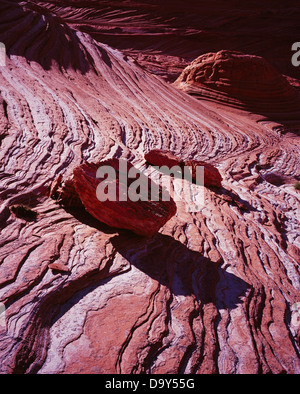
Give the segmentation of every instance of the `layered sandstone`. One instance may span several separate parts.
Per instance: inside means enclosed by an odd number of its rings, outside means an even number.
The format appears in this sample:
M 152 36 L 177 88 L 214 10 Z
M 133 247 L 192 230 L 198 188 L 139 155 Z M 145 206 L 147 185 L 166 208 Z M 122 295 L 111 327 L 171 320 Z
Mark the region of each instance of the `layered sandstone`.
M 194 96 L 201 97 L 212 100 L 225 103 L 232 106 L 253 110 L 259 113 L 275 113 L 299 111 L 300 107 L 300 101 L 299 94 L 282 75 L 263 58 L 258 56 L 250 55 L 232 51 L 223 50 L 216 53 L 209 53 L 202 55 L 197 58 L 188 66 L 183 71 L 174 83 L 175 86 Z
M 299 373 L 299 261 L 299 191 L 289 182 L 275 182 L 270 174 L 279 174 L 281 179 L 299 179 L 299 146 L 300 114 L 288 112 L 285 104 L 273 117 L 232 107 L 231 102 L 237 99 L 227 94 L 228 102 L 193 97 L 145 71 L 131 57 L 101 41 L 99 31 L 99 17 L 111 33 L 111 39 L 124 45 L 124 38 L 117 27 L 135 22 L 127 42 L 131 54 L 144 55 L 135 39 L 156 26 L 149 50 L 161 55 L 155 64 L 144 58 L 147 71 L 159 68 L 164 75 L 174 72 L 178 51 L 187 51 L 191 61 L 203 53 L 217 53 L 231 42 L 244 52 L 261 55 L 267 45 L 276 41 L 278 50 L 269 45 L 265 54 L 282 65 L 290 63 L 291 32 L 298 32 L 298 8 L 288 1 L 261 13 L 263 2 L 248 2 L 245 10 L 224 6 L 224 13 L 219 9 L 220 3 L 194 2 L 163 2 L 163 17 L 156 2 L 135 3 L 136 15 L 119 13 L 120 2 L 102 2 L 94 20 L 97 1 L 39 2 L 39 8 L 28 2 L 0 1 L 0 41 L 5 43 L 7 51 L 6 67 L 0 67 L 0 302 L 5 305 L 5 318 L 0 317 L 0 373 L 50 373 L 213 374 L 236 374 Z M 177 212 L 151 239 L 108 226 L 79 209 L 71 210 L 49 198 L 49 190 L 59 175 L 68 180 L 75 168 L 85 163 L 114 159 L 128 160 L 156 183 L 164 176 L 151 166 L 145 167 L 144 154 L 153 149 L 166 150 L 181 158 L 207 162 L 219 169 L 222 179 L 223 192 L 205 187 L 204 204 L 197 212 L 190 212 L 185 201 L 177 201 Z M 194 18 L 198 28 L 198 38 L 192 37 L 190 48 L 184 47 L 185 40 L 179 42 L 181 28 Z M 174 24 L 172 5 L 178 11 L 176 37 L 170 38 L 164 24 Z M 20 206 L 27 207 L 24 213 L 35 212 L 32 221 L 18 211 Z M 246 45 L 240 38 L 246 35 L 251 24 L 253 33 Z M 169 57 L 173 47 L 171 71 L 163 60 Z M 176 179 L 172 179 L 170 193 L 172 199 L 176 190 Z M 195 3 L 203 9 L 203 13 L 193 12 Z M 154 46 L 163 37 L 168 45 Z M 258 37 L 270 37 L 262 44 Z M 103 11 L 102 3 L 109 7 Z
M 134 0 L 120 1 L 116 0 L 88 1 L 69 0 L 66 2 L 54 0 L 32 0 L 36 3 L 48 8 L 53 13 L 60 16 L 69 26 L 89 34 L 98 41 L 110 45 L 136 60 L 144 69 L 167 80 L 174 81 L 180 73 L 192 60 L 201 55 L 211 52 L 217 52 L 224 49 L 262 56 L 281 73 L 295 78 L 299 76 L 298 69 L 291 64 L 291 44 L 298 40 L 298 23 L 300 16 L 299 8 L 294 0 L 287 0 L 283 3 L 279 1 L 269 0 L 262 1 L 255 0 L 239 3 L 235 0 L 214 0 L 210 2 L 199 0 L 175 0 L 171 2 L 158 0 L 144 1 Z

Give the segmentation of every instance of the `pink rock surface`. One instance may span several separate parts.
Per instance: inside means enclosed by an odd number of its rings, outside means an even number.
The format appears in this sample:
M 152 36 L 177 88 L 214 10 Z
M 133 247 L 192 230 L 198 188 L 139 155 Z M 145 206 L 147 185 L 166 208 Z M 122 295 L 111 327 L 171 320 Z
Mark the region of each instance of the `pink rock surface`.
M 259 112 L 233 107 L 229 92 L 227 102 L 204 97 L 196 99 L 157 76 L 176 77 L 194 59 L 206 53 L 216 53 L 224 49 L 262 56 L 281 73 L 288 74 L 294 86 L 300 86 L 296 71 L 291 64 L 291 43 L 298 40 L 299 7 L 293 2 L 248 2 L 240 8 L 236 1 L 222 2 L 146 2 L 50 1 L 28 2 L 0 1 L 0 41 L 5 43 L 8 54 L 5 67 L 0 67 L 0 302 L 5 305 L 5 325 L 0 324 L 0 373 L 52 373 L 227 374 L 299 373 L 299 230 L 299 192 L 288 182 L 277 184 L 268 182 L 267 174 L 280 174 L 291 179 L 299 179 L 299 145 L 300 113 L 277 107 L 274 116 L 264 116 Z M 61 173 L 66 180 L 85 162 L 122 158 L 145 170 L 145 174 L 155 181 L 161 176 L 150 167 L 144 169 L 144 154 L 153 149 L 168 150 L 178 157 L 207 162 L 219 169 L 225 194 L 205 188 L 204 205 L 198 212 L 189 212 L 184 201 L 177 201 L 177 213 L 150 239 L 102 225 L 92 217 L 69 210 L 49 197 L 49 188 Z M 9 208 L 22 203 L 37 213 L 36 220 L 26 220 L 13 214 Z M 52 265 L 69 268 L 68 275 L 48 268 Z M 170 192 L 172 198 L 177 184 L 173 182 Z

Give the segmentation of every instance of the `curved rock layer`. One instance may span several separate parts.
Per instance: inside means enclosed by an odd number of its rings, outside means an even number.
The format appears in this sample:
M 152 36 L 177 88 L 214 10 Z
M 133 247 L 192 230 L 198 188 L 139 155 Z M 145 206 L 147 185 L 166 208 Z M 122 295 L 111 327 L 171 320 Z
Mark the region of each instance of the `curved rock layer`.
M 300 107 L 300 95 L 281 74 L 272 67 L 261 57 L 250 55 L 246 55 L 241 52 L 223 51 L 215 53 L 209 53 L 201 56 L 196 59 L 187 67 L 184 70 L 174 83 L 175 86 L 194 96 L 225 103 L 232 106 L 249 109 L 261 113 L 276 113 L 299 111 Z
M 146 72 L 120 52 L 94 40 L 87 34 L 73 30 L 57 17 L 29 4 L 2 1 L 0 5 L 0 41 L 5 42 L 8 54 L 5 67 L 0 67 L 1 188 L 0 193 L 1 256 L 0 265 L 0 302 L 6 307 L 0 321 L 0 373 L 249 373 L 299 373 L 299 193 L 290 182 L 276 185 L 267 181 L 269 172 L 299 181 L 299 119 L 294 121 L 267 118 L 210 102 L 196 100 Z M 68 177 L 75 167 L 86 161 L 125 158 L 155 181 L 164 175 L 145 165 L 144 154 L 152 149 L 168 150 L 185 160 L 202 160 L 216 166 L 222 175 L 222 192 L 205 189 L 205 205 L 197 212 L 190 212 L 184 201 L 177 201 L 177 212 L 155 236 L 149 239 L 103 225 L 86 213 L 75 214 L 56 204 L 49 196 L 49 187 L 59 174 Z M 172 196 L 177 187 L 175 179 L 170 190 Z M 239 204 L 232 204 L 231 194 Z
M 299 77 L 298 71 L 291 63 L 291 44 L 298 40 L 298 23 L 300 16 L 300 11 L 294 0 L 287 0 L 283 3 L 279 0 L 252 0 L 246 2 L 215 0 L 209 2 L 205 0 L 172 0 L 174 1 L 148 0 L 144 1 L 134 0 L 121 1 L 117 0 L 91 0 L 87 1 L 77 0 L 62 1 L 58 0 L 32 0 L 59 16 L 72 27 L 87 33 L 97 40 L 120 50 L 132 57 L 147 70 L 168 80 L 174 81 L 185 67 L 193 60 L 203 54 L 210 52 L 217 52 L 224 49 L 263 56 L 271 64 L 282 73 L 295 78 Z

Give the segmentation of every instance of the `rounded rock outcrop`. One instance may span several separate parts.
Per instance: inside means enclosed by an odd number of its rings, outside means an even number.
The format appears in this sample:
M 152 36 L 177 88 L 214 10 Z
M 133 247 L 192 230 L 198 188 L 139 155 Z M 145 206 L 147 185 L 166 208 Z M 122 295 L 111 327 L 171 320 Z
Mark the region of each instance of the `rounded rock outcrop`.
M 250 55 L 235 51 L 222 50 L 216 53 L 209 53 L 202 55 L 197 58 L 188 66 L 183 71 L 174 83 L 176 87 L 188 93 L 197 97 L 222 102 L 232 106 L 247 109 L 266 112 L 287 112 L 296 111 L 300 109 L 298 92 L 292 87 L 283 75 L 282 75 L 263 58 L 258 56 Z

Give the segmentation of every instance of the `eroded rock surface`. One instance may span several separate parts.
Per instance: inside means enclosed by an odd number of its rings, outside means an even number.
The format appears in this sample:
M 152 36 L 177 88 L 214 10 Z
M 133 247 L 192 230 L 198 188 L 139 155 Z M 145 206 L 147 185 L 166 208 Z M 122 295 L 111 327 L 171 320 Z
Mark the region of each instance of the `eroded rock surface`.
M 224 102 L 229 105 L 255 110 L 259 113 L 265 112 L 272 113 L 299 111 L 300 105 L 299 93 L 290 84 L 284 77 L 261 57 L 238 52 L 222 50 L 216 53 L 210 53 L 202 55 L 197 58 L 187 67 L 184 70 L 174 83 L 174 85 L 192 95 L 203 97 L 217 101 Z
M 289 183 L 276 184 L 268 182 L 267 174 L 281 174 L 294 180 L 299 178 L 299 143 L 300 115 L 294 110 L 291 116 L 285 106 L 269 117 L 230 106 L 231 98 L 221 103 L 212 97 L 193 97 L 145 71 L 132 58 L 101 41 L 103 35 L 123 45 L 125 39 L 131 54 L 135 52 L 148 71 L 160 69 L 163 75 L 179 74 L 186 65 L 203 53 L 216 53 L 230 44 L 244 48 L 230 48 L 267 57 L 290 70 L 290 44 L 298 39 L 290 34 L 299 30 L 297 23 L 299 16 L 295 2 L 287 1 L 262 13 L 262 2 L 247 2 L 247 9 L 232 8 L 233 1 L 220 10 L 220 2 L 204 7 L 204 2 L 171 2 L 179 13 L 172 19 L 170 4 L 163 2 L 163 17 L 159 18 L 159 5 L 154 2 L 145 5 L 135 2 L 136 14 L 120 10 L 120 2 L 103 2 L 95 15 L 93 11 L 100 2 L 39 2 L 39 7 L 27 2 L 0 1 L 0 41 L 5 43 L 7 51 L 6 66 L 0 68 L 0 183 L 0 302 L 5 305 L 5 319 L 0 318 L 0 373 L 209 373 L 235 374 L 248 373 L 299 373 L 299 211 L 299 192 Z M 128 160 L 157 183 L 162 175 L 150 167 L 144 168 L 144 154 L 153 149 L 168 150 L 178 157 L 206 162 L 218 168 L 226 194 L 205 188 L 205 205 L 197 212 L 189 212 L 184 201 L 177 201 L 177 213 L 151 238 L 142 237 L 128 231 L 120 232 L 79 211 L 72 212 L 49 197 L 49 187 L 60 174 L 67 180 L 83 162 L 97 162 L 114 158 Z M 9 207 L 23 205 L 37 213 L 34 221 L 15 216 Z M 143 53 L 133 39 L 141 36 L 152 41 Z M 127 39 L 115 30 L 125 25 L 129 28 Z M 195 26 L 196 31 L 189 47 L 183 45 Z M 247 43 L 239 38 L 246 36 L 250 25 L 253 33 Z M 175 67 L 179 49 L 184 57 L 183 63 Z M 167 28 L 176 22 L 175 37 Z M 204 12 L 191 12 L 196 3 Z M 294 69 L 294 85 L 300 84 Z M 170 71 L 165 59 L 171 59 Z M 276 51 L 272 46 L 276 37 Z
M 116 0 L 86 1 L 69 0 L 68 2 L 54 0 L 34 1 L 58 15 L 73 28 L 87 33 L 97 40 L 120 50 L 134 59 L 145 69 L 168 80 L 174 81 L 182 70 L 194 59 L 203 54 L 211 52 L 217 52 L 224 49 L 262 56 L 271 64 L 282 73 L 295 78 L 299 76 L 298 69 L 291 64 L 291 44 L 298 40 L 298 24 L 300 12 L 294 0 L 287 0 L 283 3 L 272 0 L 259 1 L 253 0 L 239 4 L 236 0 L 216 0 L 209 2 L 194 0 L 173 0 L 171 6 L 168 1 L 153 0 L 148 2 L 135 0 L 120 1 Z
M 87 211 L 98 220 L 112 227 L 119 228 L 128 229 L 140 235 L 151 237 L 157 233 L 176 212 L 176 204 L 169 195 L 169 201 L 163 201 L 161 188 L 142 173 L 134 168 L 132 164 L 124 160 L 111 159 L 98 163 L 85 163 L 75 168 L 73 172 L 75 178 L 73 178 L 75 189 Z M 114 170 L 116 176 L 114 179 L 114 173 L 111 179 L 107 179 L 107 175 L 103 169 L 103 176 L 96 175 L 98 170 L 106 167 Z M 105 186 L 100 185 L 105 181 Z M 134 182 L 137 182 L 136 187 L 134 187 Z M 101 186 L 101 192 L 97 189 Z M 130 174 L 131 169 L 135 172 Z

